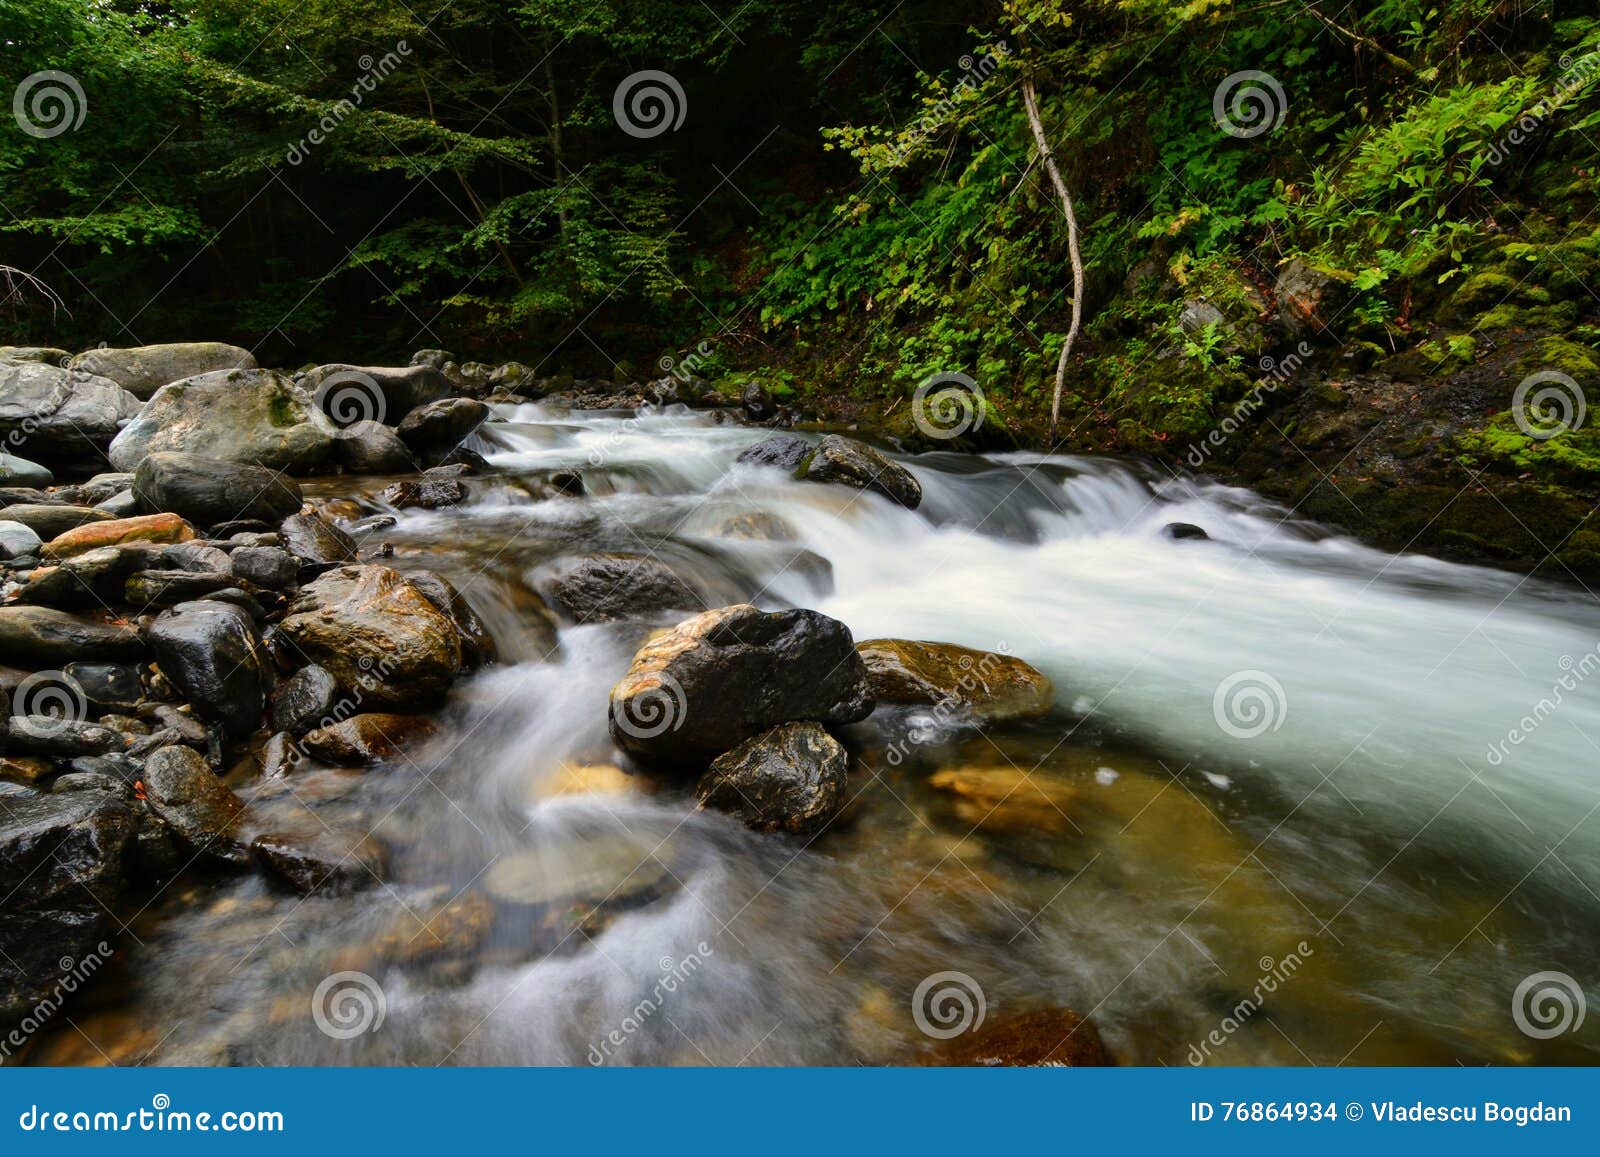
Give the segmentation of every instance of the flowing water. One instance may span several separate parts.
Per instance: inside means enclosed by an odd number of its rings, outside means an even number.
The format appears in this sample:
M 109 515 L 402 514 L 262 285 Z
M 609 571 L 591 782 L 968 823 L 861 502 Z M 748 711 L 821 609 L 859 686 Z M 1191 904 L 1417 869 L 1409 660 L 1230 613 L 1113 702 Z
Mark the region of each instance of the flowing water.
M 435 568 L 458 585 L 496 635 L 503 662 L 457 684 L 434 739 L 369 772 L 302 770 L 274 783 L 241 784 L 257 824 L 374 835 L 388 851 L 389 884 L 344 897 L 285 898 L 257 880 L 181 879 L 140 914 L 94 1009 L 37 1054 L 44 1061 L 283 1064 L 868 1064 L 917 1062 L 957 1004 L 927 1005 L 952 985 L 989 1019 L 1064 1006 L 1090 1017 L 1121 1063 L 1600 1063 L 1596 1027 L 1550 1034 L 1525 977 L 1556 971 L 1600 998 L 1600 608 L 1588 593 L 1416 556 L 1389 556 L 1299 520 L 1252 494 L 1105 458 L 939 453 L 904 459 L 926 491 L 921 510 L 733 462 L 765 433 L 680 410 L 635 415 L 502 406 L 480 445 L 497 469 L 461 508 L 405 512 L 379 537 L 395 546 L 394 566 Z M 1054 680 L 1057 709 L 1047 720 L 981 729 L 886 709 L 845 732 L 856 761 L 847 816 L 815 841 L 753 833 L 720 814 L 697 812 L 687 787 L 620 774 L 606 731 L 607 694 L 652 623 L 555 628 L 527 593 L 550 560 L 595 549 L 655 554 L 695 586 L 707 605 L 809 606 L 845 621 L 857 636 L 951 641 L 1023 657 Z M 726 520 L 754 512 L 781 518 L 793 540 L 757 541 L 725 534 Z M 582 471 L 588 497 L 549 496 L 538 480 L 564 468 Z M 1211 541 L 1174 541 L 1161 530 L 1175 520 L 1204 526 Z M 368 498 L 380 487 L 331 479 L 320 493 Z

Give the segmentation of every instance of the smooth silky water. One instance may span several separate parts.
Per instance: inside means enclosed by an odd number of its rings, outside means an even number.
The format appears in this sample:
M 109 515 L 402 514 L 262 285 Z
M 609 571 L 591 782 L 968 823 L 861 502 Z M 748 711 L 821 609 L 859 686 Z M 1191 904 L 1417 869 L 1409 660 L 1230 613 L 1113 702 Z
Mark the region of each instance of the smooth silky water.
M 388 850 L 390 883 L 344 897 L 287 898 L 257 879 L 179 879 L 148 907 L 78 1025 L 46 1041 L 35 1061 L 197 1064 L 915 1064 L 934 1046 L 913 1017 L 913 992 L 932 973 L 964 972 L 981 992 L 987 1021 L 1056 1006 L 1088 1015 L 1121 1063 L 1318 1064 L 1600 1062 L 1581 1036 L 1529 1037 L 1511 1014 L 1517 983 L 1542 970 L 1600 977 L 1600 608 L 1589 593 L 1413 555 L 1389 556 L 1299 520 L 1255 495 L 1113 459 L 940 453 L 904 459 L 926 490 L 921 510 L 733 462 L 766 433 L 680 410 L 634 415 L 501 406 L 477 443 L 502 474 L 476 481 L 469 505 L 408 513 L 366 543 L 392 542 L 395 567 L 431 567 L 455 581 L 495 634 L 503 662 L 457 684 L 434 739 L 368 772 L 301 770 L 275 783 L 237 783 L 259 824 L 375 834 Z M 605 721 L 608 690 L 655 622 L 555 629 L 527 593 L 551 559 L 596 550 L 655 553 L 714 605 L 812 606 L 871 636 L 948 641 L 1023 657 L 1055 681 L 1057 709 L 1048 720 L 979 730 L 912 712 L 883 710 L 845 733 L 856 760 L 847 815 L 815 841 L 751 833 L 721 814 L 698 812 L 685 785 L 618 775 Z M 382 1025 L 346 1039 L 319 1029 L 311 1009 L 317 985 L 338 972 L 363 972 L 383 989 Z M 726 519 L 758 511 L 792 526 L 794 542 L 750 541 L 718 533 Z M 542 475 L 580 469 L 588 497 L 536 497 Z M 372 501 L 382 483 L 330 478 L 316 493 Z M 1211 541 L 1173 541 L 1161 532 L 1173 520 L 1200 524 Z

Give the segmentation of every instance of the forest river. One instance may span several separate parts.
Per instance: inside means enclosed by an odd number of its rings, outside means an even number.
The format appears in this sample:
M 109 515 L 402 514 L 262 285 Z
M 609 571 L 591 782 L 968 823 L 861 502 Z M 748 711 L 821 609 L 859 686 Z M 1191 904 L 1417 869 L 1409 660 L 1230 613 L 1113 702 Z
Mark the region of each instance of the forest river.
M 494 634 L 502 661 L 457 684 L 429 741 L 368 772 L 306 770 L 236 788 L 256 806 L 375 836 L 387 851 L 389 883 L 349 896 L 284 897 L 257 877 L 181 880 L 140 914 L 72 1027 L 55 1025 L 34 1063 L 295 1064 L 897 1064 L 933 1057 L 947 1025 L 1067 1006 L 1091 1020 L 1120 1064 L 1600 1063 L 1575 1034 L 1531 1035 L 1513 1008 L 1524 980 L 1545 972 L 1600 978 L 1600 606 L 1584 591 L 1414 555 L 1387 555 L 1299 519 L 1255 495 L 1129 461 L 1020 453 L 898 456 L 925 490 L 920 510 L 734 461 L 769 433 L 680 408 L 637 414 L 502 404 L 472 444 L 495 466 L 461 507 L 405 512 L 367 543 L 391 542 L 395 568 L 431 567 L 456 584 Z M 760 834 L 696 804 L 685 785 L 621 774 L 607 727 L 607 696 L 650 629 L 683 618 L 559 628 L 528 607 L 538 570 L 560 556 L 602 550 L 655 554 L 694 587 L 707 606 L 809 607 L 845 622 L 856 637 L 945 641 L 1021 657 L 1051 677 L 1056 705 L 1048 719 L 976 728 L 937 712 L 885 708 L 840 732 L 853 754 L 849 811 L 818 838 Z M 378 480 L 327 478 L 307 490 L 377 511 Z M 788 540 L 732 539 L 717 528 L 749 513 L 782 520 Z M 579 470 L 588 497 L 561 498 L 526 481 Z M 1203 527 L 1208 539 L 1173 539 L 1173 522 Z

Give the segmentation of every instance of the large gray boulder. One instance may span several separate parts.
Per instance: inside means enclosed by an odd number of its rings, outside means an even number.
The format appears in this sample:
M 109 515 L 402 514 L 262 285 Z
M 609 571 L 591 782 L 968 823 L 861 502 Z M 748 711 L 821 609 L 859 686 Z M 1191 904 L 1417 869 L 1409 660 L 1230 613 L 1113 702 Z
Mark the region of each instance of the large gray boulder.
M 244 369 L 207 373 L 162 386 L 110 446 L 110 459 L 117 470 L 134 470 L 151 453 L 183 452 L 298 474 L 312 470 L 331 455 L 338 429 L 318 407 L 311 392 L 275 370 Z
M 22 362 L 0 365 L 0 434 L 11 448 L 25 453 L 29 459 L 52 467 L 94 465 L 104 461 L 106 451 L 124 423 L 140 410 L 139 400 L 109 379 L 42 363 Z
M 140 509 L 148 513 L 173 512 L 201 526 L 240 520 L 256 520 L 274 524 L 299 510 L 304 500 L 299 485 L 273 470 L 196 454 L 168 451 L 149 454 L 137 467 L 132 487 Z
M 610 731 L 617 744 L 640 761 L 665 766 L 700 766 L 744 741 L 781 723 L 804 720 L 836 724 L 860 721 L 874 709 L 866 669 L 846 625 L 812 610 L 794 610 L 765 613 L 749 603 L 704 612 L 651 639 L 636 654 L 628 672 L 610 692 Z
M 109 946 L 102 949 L 102 937 L 112 937 L 116 927 L 111 914 L 127 891 L 127 858 L 138 822 L 131 803 L 113 792 L 9 796 L 0 810 L 0 896 L 5 897 L 0 925 L 0 1030 L 8 1032 L 41 1001 L 58 991 L 65 973 L 74 973 L 94 959 L 89 975 L 108 962 Z
M 257 361 L 249 351 L 237 346 L 214 342 L 161 344 L 117 349 L 99 348 L 80 353 L 70 361 L 68 367 L 111 379 L 138 398 L 147 401 L 160 387 L 182 379 L 214 371 L 257 368 Z

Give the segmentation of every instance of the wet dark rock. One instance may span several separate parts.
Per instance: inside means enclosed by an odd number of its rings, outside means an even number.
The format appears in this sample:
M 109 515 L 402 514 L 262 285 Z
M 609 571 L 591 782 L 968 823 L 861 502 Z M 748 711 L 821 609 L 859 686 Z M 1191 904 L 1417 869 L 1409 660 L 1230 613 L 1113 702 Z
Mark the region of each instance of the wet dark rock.
M 138 566 L 146 565 L 150 557 L 149 552 L 112 546 L 89 551 L 54 566 L 44 566 L 33 571 L 26 586 L 19 592 L 17 601 L 24 604 L 68 609 L 77 608 L 99 609 L 121 604 L 126 577 Z
M 62 668 L 64 674 L 75 682 L 91 706 L 101 711 L 109 712 L 134 710 L 143 695 L 138 668 L 128 664 L 72 662 Z
M 940 708 L 948 716 L 986 722 L 1038 717 L 1051 711 L 1054 694 L 1050 679 L 1028 663 L 1011 656 L 944 643 L 875 638 L 861 643 L 856 647 L 867 668 L 872 695 L 879 704 L 918 705 Z
M 132 789 L 118 777 L 100 770 L 84 770 L 68 772 L 59 776 L 50 784 L 51 794 L 62 794 L 74 792 L 109 792 L 121 795 L 132 795 Z
M 194 541 L 170 545 L 160 551 L 159 560 L 161 566 L 189 572 L 204 573 L 228 572 L 231 568 L 231 560 L 227 552 L 205 542 Z
M 263 745 L 259 757 L 262 779 L 273 779 L 288 774 L 299 760 L 299 754 L 290 735 L 285 732 L 277 732 L 269 737 Z
M 205 724 L 191 714 L 171 704 L 156 704 L 151 706 L 149 713 L 163 728 L 170 729 L 181 735 L 184 742 L 190 744 L 203 744 L 208 741 L 209 731 Z
M 95 475 L 79 487 L 82 496 L 81 501 L 91 504 L 98 504 L 133 487 L 135 475 L 130 472 L 104 472 Z
M 431 735 L 434 729 L 432 723 L 424 716 L 369 712 L 354 715 L 308 732 L 301 738 L 301 746 L 315 758 L 334 766 L 357 766 L 373 764 L 397 755 L 407 744 Z
M 813 444 L 801 438 L 788 435 L 774 435 L 747 449 L 738 456 L 736 461 L 742 464 L 774 467 L 790 472 L 797 471 L 813 450 Z
M 482 402 L 471 398 L 456 397 L 427 403 L 412 410 L 398 423 L 397 432 L 401 440 L 414 451 L 429 452 L 458 445 L 490 417 L 490 408 Z
M 117 349 L 99 348 L 80 353 L 68 363 L 69 368 L 111 379 L 140 400 L 149 399 L 161 386 L 200 374 L 222 370 L 255 368 L 256 360 L 250 352 L 240 347 L 216 342 L 187 342 Z
M 697 593 L 667 565 L 652 557 L 613 553 L 600 553 L 560 560 L 540 570 L 533 578 L 534 588 L 564 620 L 575 623 L 593 623 L 656 616 L 664 612 L 691 610 L 705 605 Z
M 131 487 L 143 512 L 174 512 L 202 526 L 248 519 L 275 523 L 299 510 L 304 500 L 299 485 L 275 470 L 198 454 L 169 451 L 149 454 L 139 464 Z
M 146 649 L 136 629 L 125 625 L 109 624 L 50 608 L 49 607 L 0 607 L 0 652 L 10 660 L 31 664 L 37 668 L 56 667 L 75 660 L 138 660 Z
M 312 393 L 274 370 L 245 369 L 209 372 L 163 386 L 112 442 L 108 456 L 116 470 L 135 470 L 148 454 L 166 452 L 184 452 L 296 474 L 308 473 L 331 455 L 337 428 L 318 407 Z
M 378 496 L 379 500 L 397 508 L 412 508 L 435 509 L 456 505 L 466 500 L 469 492 L 465 483 L 453 478 L 404 480 L 386 487 Z
M 145 762 L 144 777 L 147 804 L 167 824 L 186 851 L 219 863 L 238 866 L 248 863 L 249 853 L 235 835 L 244 804 L 213 772 L 202 756 L 187 746 L 170 746 L 153 752 Z
M 336 459 L 349 473 L 379 475 L 401 473 L 414 469 L 417 464 L 412 452 L 391 427 L 373 419 L 363 419 L 352 424 L 341 431 L 335 450 Z
M 82 961 L 90 952 L 100 954 L 101 938 L 111 936 L 116 926 L 110 914 L 124 897 L 128 882 L 126 863 L 136 824 L 134 808 L 116 793 L 97 792 L 60 795 L 23 795 L 7 798 L 0 810 L 0 895 L 5 897 L 4 918 L 0 920 L 0 1028 L 8 1030 L 57 988 L 65 961 Z
M 1204 529 L 1194 524 L 1181 522 L 1167 523 L 1163 528 L 1163 534 L 1172 539 L 1179 540 L 1205 540 L 1210 537 Z
M 342 894 L 383 882 L 386 876 L 385 857 L 382 847 L 373 839 L 322 833 L 312 836 L 270 833 L 257 836 L 251 843 L 251 851 L 266 874 L 302 896 L 314 893 Z
M 457 466 L 463 467 L 468 474 L 481 474 L 489 470 L 489 463 L 480 453 L 464 446 L 456 446 L 443 456 L 434 470 Z
M 828 435 L 817 444 L 814 451 L 799 469 L 797 476 L 805 480 L 839 484 L 878 493 L 909 509 L 918 508 L 922 499 L 922 488 L 911 473 L 869 446 L 837 435 Z
M 708 760 L 781 723 L 805 720 L 839 724 L 863 720 L 873 709 L 866 670 L 846 625 L 809 609 L 766 613 L 748 603 L 705 612 L 650 640 L 637 652 L 626 676 L 611 690 L 610 732 L 620 747 L 642 761 L 666 765 L 690 765 Z
M 271 707 L 272 724 L 275 729 L 297 736 L 332 720 L 340 695 L 339 686 L 333 675 L 323 668 L 313 664 L 300 669 L 277 686 L 272 694 Z
M 90 507 L 52 504 L 20 504 L 0 508 L 0 521 L 20 523 L 30 529 L 44 542 L 86 523 L 111 520 L 113 516 Z
M 278 547 L 241 546 L 233 550 L 230 559 L 230 564 L 233 575 L 258 586 L 279 590 L 293 585 L 299 573 L 299 562 L 292 554 Z
M 548 484 L 555 492 L 568 497 L 582 497 L 586 495 L 587 491 L 581 475 L 571 471 L 557 471 L 550 474 L 547 479 Z
M 770 417 L 773 411 L 773 403 L 770 395 L 760 383 L 750 382 L 741 390 L 740 403 L 750 418 L 758 421 Z
M 299 659 L 321 665 L 334 675 L 342 690 L 366 706 L 386 708 L 437 707 L 461 668 L 461 647 L 455 623 L 394 570 L 377 564 L 336 568 L 302 588 L 277 631 Z
M 228 734 L 242 737 L 255 729 L 263 715 L 269 673 L 254 623 L 247 613 L 225 604 L 210 601 L 185 603 L 160 615 L 148 628 L 148 637 L 162 670 L 202 717 L 219 722 Z
M 228 572 L 199 572 L 156 570 L 135 571 L 129 576 L 124 588 L 124 600 L 135 608 L 169 607 L 203 598 L 221 590 L 236 587 L 240 581 Z
M 790 722 L 751 738 L 715 759 L 697 785 L 697 799 L 702 806 L 728 812 L 755 830 L 810 834 L 821 830 L 836 816 L 844 803 L 849 760 L 843 747 L 817 722 Z
M 199 601 L 220 602 L 244 611 L 258 624 L 265 623 L 271 612 L 285 605 L 283 597 L 275 592 L 257 590 L 252 593 L 235 586 L 223 586 L 199 596 Z
M 5 748 L 10 753 L 39 755 L 59 758 L 124 751 L 128 745 L 128 738 L 120 732 L 90 722 L 52 716 L 28 715 L 11 715 L 5 722 Z
M 30 458 L 52 468 L 101 466 L 123 422 L 139 412 L 141 402 L 110 379 L 37 363 L 0 364 L 0 437 L 16 436 L 15 446 L 25 446 Z
M 314 572 L 355 559 L 358 546 L 349 535 L 318 515 L 297 515 L 284 519 L 279 529 L 283 547 L 302 561 L 302 575 L 309 570 Z
M 497 650 L 494 640 L 481 620 L 466 600 L 450 582 L 433 571 L 408 571 L 404 577 L 438 609 L 451 617 L 457 628 L 461 643 L 464 669 L 473 670 L 497 659 Z

